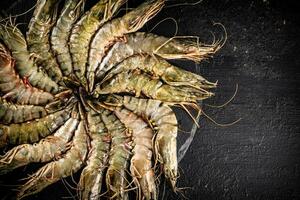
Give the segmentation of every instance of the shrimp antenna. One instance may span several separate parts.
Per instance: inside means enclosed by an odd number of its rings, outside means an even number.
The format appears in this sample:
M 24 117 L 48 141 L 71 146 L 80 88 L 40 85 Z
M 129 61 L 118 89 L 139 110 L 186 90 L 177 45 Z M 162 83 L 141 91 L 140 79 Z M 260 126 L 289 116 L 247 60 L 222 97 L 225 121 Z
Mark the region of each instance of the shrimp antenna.
M 165 198 L 166 186 L 166 179 L 164 179 L 163 188 L 162 198 L 161 199 L 163 200 Z
M 223 28 L 224 34 L 224 39 L 222 43 L 220 44 L 219 48 L 222 48 L 225 44 L 228 38 L 228 36 L 227 31 L 225 27 L 222 23 L 218 22 L 213 22 L 214 27 L 216 25 L 221 26 L 222 30 Z M 217 43 L 221 42 L 223 40 L 218 41 L 220 42 L 217 41 Z
M 110 191 L 107 190 L 101 194 L 95 195 L 95 197 L 99 197 L 96 199 L 100 199 L 100 197 L 101 197 L 108 193 Z
M 187 113 L 192 119 L 199 129 L 200 126 L 196 119 L 195 118 L 185 106 L 186 105 L 181 104 L 180 105 Z
M 194 117 L 186 107 L 186 105 L 189 106 L 197 111 L 197 113 L 196 118 L 197 118 L 201 115 L 201 111 L 202 111 L 201 107 L 195 103 L 190 103 L 186 104 L 179 104 L 178 107 L 180 107 L 184 109 L 189 115 L 193 120 L 194 121 L 196 121 Z M 196 123 L 198 127 L 200 126 L 198 125 L 200 124 Z M 175 105 L 177 104 L 173 105 L 173 106 L 177 106 Z
M 78 184 L 74 179 L 73 175 L 73 171 L 71 174 L 71 178 L 72 182 L 76 185 Z M 78 189 L 73 187 L 72 187 L 72 189 Z
M 113 14 L 112 18 L 113 18 L 119 14 L 120 12 L 125 10 L 127 14 L 128 9 L 129 11 L 135 9 L 133 8 L 129 8 L 127 4 L 126 3 L 126 8 L 122 8 L 118 9 L 118 11 Z
M 192 131 L 187 131 L 179 127 L 178 130 L 179 132 L 186 133 L 190 133 Z
M 208 119 L 216 125 L 218 126 L 225 127 L 231 126 L 237 123 L 243 119 L 241 118 L 240 118 L 230 123 L 226 124 L 222 124 L 217 122 L 212 118 L 204 112 L 203 111 L 202 109 L 202 113 L 206 118 L 207 116 L 207 120 Z
M 129 6 L 129 3 L 130 2 L 126 1 L 125 10 L 127 15 L 127 12 L 129 8 L 130 10 Z M 119 12 L 121 10 L 120 8 Z
M 178 192 L 184 199 L 188 200 L 189 198 L 185 195 L 184 194 L 184 190 L 191 189 L 193 188 L 191 187 L 181 187 L 179 188 L 177 187 L 175 192 L 177 193 Z
M 174 22 L 175 26 L 175 31 L 174 35 L 175 37 L 178 33 L 178 29 L 179 30 L 178 24 L 175 18 L 171 17 L 168 17 L 164 19 L 159 22 L 151 29 L 150 30 L 149 32 L 151 32 L 157 28 L 160 24 L 168 20 L 170 20 Z
M 180 3 L 167 6 L 165 6 L 165 8 L 169 8 L 181 6 L 194 6 L 199 4 L 202 3 L 203 0 L 199 0 L 199 1 L 192 3 Z M 165 0 L 170 2 L 172 0 Z
M 75 200 L 76 199 L 74 195 L 72 193 L 69 188 L 73 189 L 74 191 L 74 187 L 69 184 L 66 180 L 62 179 L 61 180 L 63 184 L 70 196 L 71 197 L 63 197 L 61 198 L 70 199 L 74 199 Z
M 126 11 L 130 10 L 129 11 L 134 9 L 135 8 L 130 8 L 128 4 L 128 1 L 126 0 L 127 1 L 123 4 L 125 4 L 125 8 L 121 8 L 116 11 L 113 15 L 112 18 L 118 15 L 120 12 L 125 10 L 125 14 L 129 13 Z
M 123 190 L 126 192 L 136 190 L 139 188 L 137 186 L 132 188 L 127 189 Z
M 27 14 L 33 10 L 34 10 L 37 4 L 37 3 L 35 4 L 28 10 L 22 13 L 14 15 L 1 19 L 0 22 L 1 23 L 4 21 L 9 20 L 11 18 L 16 18 Z M 7 9 L 9 11 L 15 7 L 18 3 L 20 3 L 21 0 L 19 0 L 15 2 L 12 6 Z
M 1 187 L 16 187 L 23 186 L 21 184 L 0 184 Z
M 233 95 L 229 100 L 222 104 L 221 105 L 217 105 L 205 104 L 203 105 L 213 108 L 222 108 L 229 104 L 234 99 L 237 94 L 238 90 L 238 84 L 236 84 L 236 86 L 235 91 Z

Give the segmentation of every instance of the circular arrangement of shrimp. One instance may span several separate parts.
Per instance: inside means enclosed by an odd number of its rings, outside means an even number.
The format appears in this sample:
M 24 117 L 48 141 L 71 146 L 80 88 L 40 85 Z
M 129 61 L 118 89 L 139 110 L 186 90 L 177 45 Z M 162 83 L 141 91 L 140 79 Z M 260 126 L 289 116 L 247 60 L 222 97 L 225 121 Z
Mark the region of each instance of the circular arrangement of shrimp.
M 213 93 L 207 91 L 217 86 L 199 75 L 180 69 L 166 61 L 172 59 L 185 59 L 198 62 L 211 56 L 222 46 L 218 42 L 208 46 L 185 38 L 168 38 L 149 33 L 137 32 L 142 26 L 159 12 L 165 4 L 165 0 L 153 0 L 147 1 L 131 11 L 118 18 L 114 16 L 127 0 L 101 0 L 88 11 L 84 12 L 85 0 L 65 0 L 62 10 L 58 10 L 60 0 L 38 0 L 34 13 L 25 36 L 8 21 L 1 21 L 0 29 L 0 148 L 6 148 L 7 152 L 0 157 L 0 174 L 7 173 L 19 167 L 34 163 L 46 163 L 39 170 L 32 174 L 26 183 L 19 188 L 18 199 L 37 193 L 46 187 L 83 169 L 78 185 L 79 199 L 97 199 L 101 198 L 128 199 L 129 190 L 137 190 L 137 199 L 157 199 L 157 176 L 161 171 L 175 190 L 178 175 L 176 146 L 177 128 L 176 117 L 170 106 L 179 105 L 187 105 L 197 107 L 197 101 L 211 97 Z M 103 186 L 107 190 L 103 195 Z

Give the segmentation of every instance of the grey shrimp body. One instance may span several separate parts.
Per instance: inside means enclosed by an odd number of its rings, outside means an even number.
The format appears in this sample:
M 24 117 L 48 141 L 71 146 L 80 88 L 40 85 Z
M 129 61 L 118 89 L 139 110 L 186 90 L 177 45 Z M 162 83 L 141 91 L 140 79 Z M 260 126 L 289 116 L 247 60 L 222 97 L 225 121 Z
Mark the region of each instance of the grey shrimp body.
M 72 61 L 71 56 L 69 50 L 69 43 L 68 45 L 71 30 L 73 26 L 77 20 L 83 12 L 85 3 L 86 0 L 67 0 L 64 5 L 64 7 L 60 16 L 56 24 L 53 28 L 51 34 L 51 47 L 56 57 L 59 64 L 61 70 L 64 76 L 69 76 L 72 72 Z
M 127 33 L 135 32 L 139 29 L 148 21 L 152 18 L 161 10 L 164 5 L 164 0 L 153 0 L 151 1 L 147 1 L 134 10 L 124 15 L 123 17 L 114 19 L 110 22 L 106 24 L 100 29 L 96 33 L 91 43 L 91 47 L 89 52 L 89 56 L 87 72 L 87 78 L 89 81 L 89 90 L 92 91 L 94 86 L 95 73 L 99 65 L 104 57 L 107 53 L 108 49 Z

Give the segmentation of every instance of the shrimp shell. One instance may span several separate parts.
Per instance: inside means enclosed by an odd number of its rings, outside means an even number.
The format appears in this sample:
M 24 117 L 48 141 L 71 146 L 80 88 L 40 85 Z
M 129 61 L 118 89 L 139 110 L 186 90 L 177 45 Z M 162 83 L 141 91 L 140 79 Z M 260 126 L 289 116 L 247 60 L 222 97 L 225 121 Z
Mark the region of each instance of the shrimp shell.
M 66 0 L 64 7 L 60 16 L 58 20 L 51 33 L 51 47 L 53 51 L 53 52 L 56 57 L 62 71 L 63 75 L 68 76 L 72 73 L 72 61 L 71 56 L 69 50 L 69 46 L 68 44 L 70 32 L 73 26 L 73 25 L 82 13 L 84 9 L 85 1 L 87 0 Z
M 86 67 L 86 63 L 88 59 L 88 51 L 91 39 L 96 31 L 100 27 L 113 16 L 113 14 L 128 0 L 100 0 L 97 4 L 92 7 L 90 11 L 89 11 L 75 24 L 70 36 L 69 46 L 73 64 L 73 70 L 76 76 L 81 82 L 85 87 L 87 83 L 85 76 Z
M 142 116 L 149 121 L 157 132 L 155 140 L 155 155 L 157 156 L 157 160 L 162 164 L 165 176 L 170 182 L 173 188 L 176 189 L 176 183 L 178 171 L 176 137 L 177 139 L 177 125 L 178 127 L 176 116 L 170 107 L 161 101 L 149 99 L 140 99 L 128 96 L 121 97 L 119 96 L 114 96 L 113 103 L 118 102 L 122 105 L 127 109 L 131 111 L 140 116 Z
M 87 115 L 88 126 L 91 139 L 91 148 L 87 160 L 87 166 L 83 170 L 81 174 L 79 183 L 78 187 L 80 191 L 80 199 L 84 200 L 87 199 L 95 200 L 99 198 L 101 192 L 102 184 L 104 174 L 106 166 L 107 168 L 109 149 L 110 151 L 110 144 L 111 140 L 110 135 L 102 120 L 101 115 L 102 110 L 97 112 L 91 110 Z
M 161 57 L 167 59 L 185 59 L 193 61 L 198 63 L 210 57 L 214 54 L 220 49 L 222 44 L 218 41 L 211 44 L 206 44 L 199 42 L 197 37 L 190 37 L 186 38 L 183 36 L 181 36 L 170 38 L 165 37 L 156 35 L 151 33 L 146 33 L 139 32 L 127 35 L 127 36 L 129 42 L 130 48 L 135 49 L 139 49 L 145 52 L 154 52 L 152 53 L 158 55 Z M 144 45 L 138 45 L 142 43 Z
M 155 77 L 159 77 L 161 79 L 166 83 L 173 86 L 186 86 L 193 87 L 197 89 L 206 88 L 215 88 L 216 84 L 208 81 L 201 76 L 179 68 L 169 63 L 163 59 L 159 57 L 155 57 L 147 55 L 136 54 L 126 59 L 116 66 L 110 70 L 102 81 L 103 82 L 109 79 L 115 75 L 124 71 L 134 70 L 138 69 L 148 73 Z
M 84 121 L 80 121 L 80 122 L 72 140 L 72 146 L 68 152 L 60 159 L 56 161 L 51 162 L 41 168 L 35 173 L 31 176 L 29 181 L 22 186 L 21 187 L 17 197 L 19 200 L 25 197 L 36 193 L 40 191 L 46 187 L 58 181 L 62 178 L 72 175 L 82 167 L 86 158 L 88 148 L 87 144 L 88 140 Z
M 7 145 L 7 144 L 11 144 L 15 145 L 17 144 L 32 143 L 36 142 L 45 137 L 51 134 L 58 128 L 64 124 L 66 120 L 70 119 L 70 110 L 66 109 L 46 116 L 42 118 L 18 124 L 4 125 L 0 124 L 0 148 Z
M 47 162 L 59 156 L 70 148 L 70 145 L 67 144 L 70 140 L 72 138 L 73 134 L 77 127 L 79 122 L 77 118 L 71 117 L 73 118 L 68 119 L 65 124 L 60 127 L 54 134 L 53 136 L 49 136 L 35 144 L 26 144 L 20 145 L 8 151 L 5 155 L 0 157 L 0 174 L 4 174 L 17 168 L 28 164 L 34 162 Z
M 153 33 L 136 32 L 124 35 L 126 43 L 121 41 L 115 44 L 103 59 L 97 70 L 96 75 L 97 79 L 101 79 L 106 72 L 114 66 L 129 57 L 136 54 L 142 54 L 157 55 L 165 59 L 185 59 L 192 60 L 198 62 L 206 59 L 210 57 L 217 51 L 221 48 L 219 43 L 209 45 L 190 41 L 182 40 L 174 38 L 169 38 L 152 34 Z
M 99 65 L 104 57 L 107 53 L 107 50 L 121 38 L 128 33 L 134 32 L 141 28 L 145 23 L 151 19 L 161 10 L 164 5 L 165 0 L 153 0 L 151 1 L 147 1 L 145 2 L 135 9 L 126 14 L 122 17 L 114 19 L 107 23 L 97 31 L 91 43 L 91 46 L 89 52 L 89 57 L 87 71 L 87 78 L 89 82 L 89 90 L 92 91 L 94 85 L 95 73 Z
M 29 121 L 43 117 L 47 114 L 47 112 L 44 107 L 31 105 L 17 105 L 6 102 L 4 99 L 0 98 L 0 122 L 7 125 L 13 123 L 22 123 L 28 121 Z
M 3 99 L 8 98 L 14 101 L 19 104 L 45 105 L 47 103 L 53 100 L 55 98 L 54 97 L 51 93 L 45 92 L 29 85 L 26 85 L 23 80 L 21 80 L 19 76 L 16 73 L 14 69 L 14 59 L 13 61 L 9 54 L 0 53 L 0 91 L 4 94 Z M 1 77 L 6 77 L 4 78 Z
M 142 196 L 140 190 L 137 194 L 138 199 L 142 198 L 143 196 L 147 199 L 157 199 L 156 187 L 155 180 L 155 174 L 152 168 L 152 152 L 153 150 L 152 145 L 152 141 L 154 138 L 153 130 L 150 128 L 144 120 L 130 111 L 126 109 L 122 108 L 116 108 L 114 112 L 115 112 L 116 116 L 120 119 L 122 123 L 132 131 L 132 134 L 134 146 L 132 151 L 133 155 L 131 159 L 130 171 L 134 181 L 139 190 L 142 189 L 143 194 Z
M 109 154 L 109 166 L 107 170 L 106 177 L 106 184 L 110 195 L 112 199 L 116 198 L 117 199 L 128 199 L 128 193 L 125 191 L 126 187 L 129 183 L 127 183 L 126 169 L 128 168 L 131 145 L 131 139 L 127 129 L 124 125 L 113 113 L 108 111 L 104 111 L 102 115 L 102 119 L 108 130 L 110 134 L 112 139 L 111 148 Z
M 38 69 L 37 65 L 34 62 L 30 54 L 27 49 L 27 45 L 26 41 L 21 32 L 18 28 L 13 26 L 0 24 L 0 39 L 2 39 L 6 46 L 11 50 L 12 56 L 16 62 L 16 68 L 18 73 L 22 79 L 26 79 L 33 86 L 48 92 L 55 94 L 60 90 L 58 85 L 47 76 L 44 71 Z
M 56 82 L 61 81 L 62 77 L 62 73 L 58 65 L 55 57 L 50 47 L 50 32 L 56 20 L 57 16 L 57 12 L 59 0 L 38 0 L 36 7 L 28 27 L 27 37 L 26 38 L 28 43 L 29 51 L 36 56 L 36 62 L 45 70 L 52 80 Z
M 157 79 L 154 79 L 150 76 L 144 73 L 127 71 L 120 73 L 102 85 L 97 86 L 94 92 L 94 96 L 96 97 L 100 94 L 120 93 L 125 92 L 131 93 L 138 97 L 142 95 L 142 94 L 146 96 L 157 100 L 169 102 L 192 103 L 196 103 L 197 100 L 205 99 L 212 96 L 214 94 L 207 91 L 188 87 L 177 87 L 168 85 Z

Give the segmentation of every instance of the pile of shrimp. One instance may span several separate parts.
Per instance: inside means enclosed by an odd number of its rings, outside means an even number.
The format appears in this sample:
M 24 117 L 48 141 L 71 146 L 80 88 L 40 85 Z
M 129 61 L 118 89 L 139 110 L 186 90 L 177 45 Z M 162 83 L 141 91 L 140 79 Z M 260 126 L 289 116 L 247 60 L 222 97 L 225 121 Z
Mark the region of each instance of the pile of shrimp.
M 181 69 L 169 63 L 168 60 L 179 59 L 191 60 L 198 63 L 209 58 L 222 46 L 221 41 L 205 44 L 183 37 L 168 38 L 145 32 L 137 32 L 165 6 L 165 0 L 148 0 L 120 17 L 117 13 L 127 0 L 100 0 L 90 10 L 85 11 L 86 0 L 38 0 L 25 36 L 10 20 L 1 20 L 0 29 L 0 147 L 6 151 L 0 156 L 0 174 L 6 174 L 17 168 L 33 163 L 46 163 L 38 170 L 29 176 L 19 188 L 15 198 L 20 199 L 37 193 L 52 184 L 81 170 L 77 191 L 79 199 L 128 199 L 129 191 L 135 191 L 137 199 L 158 199 L 159 174 L 163 174 L 175 192 L 178 175 L 177 148 L 176 140 L 178 129 L 177 119 L 172 107 L 181 105 L 186 111 L 188 107 L 201 111 L 198 102 L 214 95 L 210 90 L 216 87 L 216 83 L 207 81 L 204 77 Z

